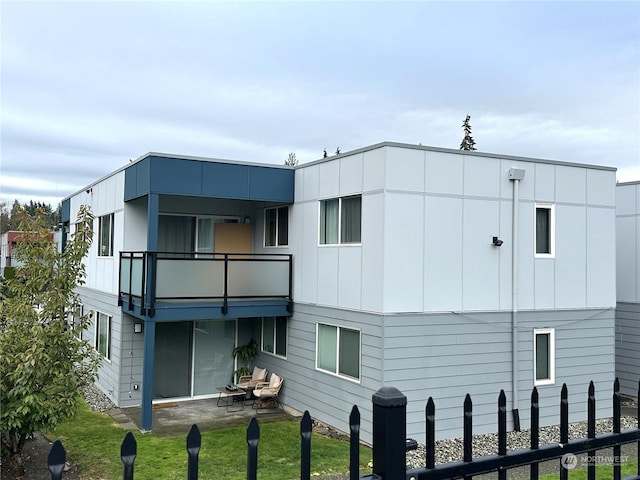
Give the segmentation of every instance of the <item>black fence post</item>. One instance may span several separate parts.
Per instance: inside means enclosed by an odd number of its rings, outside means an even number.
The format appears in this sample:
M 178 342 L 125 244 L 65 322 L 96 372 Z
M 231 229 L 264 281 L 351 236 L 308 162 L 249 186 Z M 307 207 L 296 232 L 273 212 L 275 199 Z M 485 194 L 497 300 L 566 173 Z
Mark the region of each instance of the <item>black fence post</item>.
M 621 403 L 619 379 L 617 377 L 614 382 L 613 391 L 613 433 L 620 433 L 621 427 Z M 619 444 L 613 447 L 613 480 L 621 480 L 621 464 L 620 460 L 621 454 L 621 448 Z
M 531 450 L 539 450 L 539 395 L 536 387 L 534 387 L 531 396 L 530 419 L 531 425 L 530 429 L 531 431 L 531 444 L 530 446 Z M 530 480 L 536 480 L 539 478 L 539 465 L 536 461 L 530 464 Z
M 135 439 L 132 433 L 128 432 L 125 437 L 121 445 L 121 459 L 123 463 L 124 467 L 123 480 L 133 480 L 134 468 L 134 463 L 137 453 L 137 444 Z
M 310 480 L 311 446 L 311 442 L 312 422 L 311 417 L 308 411 L 305 411 L 300 424 L 301 448 L 301 471 L 300 469 L 301 480 Z
M 360 457 L 359 442 L 360 444 L 360 427 L 361 419 L 359 410 L 356 405 L 354 405 L 351 412 L 349 420 L 350 432 L 350 480 L 358 480 L 360 477 L 359 473 Z
M 562 387 L 561 391 L 560 412 L 560 443 L 563 447 L 568 444 L 568 426 L 569 420 L 568 393 L 568 389 L 566 383 Z M 560 465 L 560 474 L 559 476 L 560 480 L 568 480 L 568 470 L 563 464 L 561 458 Z
M 61 480 L 66 460 L 66 453 L 64 448 L 60 440 L 56 440 L 53 445 L 48 455 L 48 467 L 51 473 L 52 480 Z
M 393 387 L 382 387 L 372 396 L 373 410 L 373 475 L 378 477 L 382 480 L 397 480 L 405 478 L 406 472 L 406 412 L 407 398 L 397 389 Z
M 596 408 L 595 387 L 593 381 L 591 381 L 588 388 L 588 406 L 587 433 L 587 438 L 595 438 L 596 434 Z M 595 459 L 596 451 L 592 450 L 586 453 L 588 457 L 587 474 L 587 480 L 596 480 L 596 464 Z
M 435 404 L 433 398 L 429 397 L 426 407 L 426 446 L 425 444 L 426 452 L 426 469 L 432 469 L 435 467 L 435 452 L 436 448 L 435 431 Z
M 201 446 L 201 435 L 197 425 L 193 424 L 187 437 L 186 447 L 188 454 L 188 480 L 197 480 L 198 476 L 198 457 Z
M 470 395 L 466 393 L 463 409 L 463 462 L 472 462 L 473 458 L 472 445 L 473 444 L 472 439 L 473 435 L 472 424 L 473 417 L 472 416 L 472 401 Z M 472 478 L 470 476 L 464 476 L 465 480 Z
M 260 433 L 258 422 L 255 416 L 250 420 L 247 430 L 246 438 L 247 442 L 247 480 L 257 480 L 257 475 L 258 445 Z
M 501 389 L 498 400 L 498 455 L 505 456 L 507 453 L 507 420 L 506 397 L 504 390 Z M 507 480 L 507 470 L 503 469 L 498 471 L 498 480 Z

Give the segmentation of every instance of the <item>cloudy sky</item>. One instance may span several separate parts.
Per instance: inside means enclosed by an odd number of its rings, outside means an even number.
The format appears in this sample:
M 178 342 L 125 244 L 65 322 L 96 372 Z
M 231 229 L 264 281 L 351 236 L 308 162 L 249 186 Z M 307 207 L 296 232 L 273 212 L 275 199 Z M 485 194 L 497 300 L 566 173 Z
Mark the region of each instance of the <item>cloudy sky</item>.
M 640 2 L 559 2 L 543 1 L 513 2 L 336 2 L 148 2 L 38 2 L 0 1 L 1 52 L 0 119 L 1 136 L 0 199 L 39 200 L 54 203 L 149 151 L 281 164 L 292 151 L 302 163 L 320 158 L 325 147 L 331 154 L 339 146 L 343 152 L 385 140 L 458 149 L 462 136 L 461 122 L 469 113 L 478 151 L 544 158 L 617 167 L 619 181 L 640 180 Z

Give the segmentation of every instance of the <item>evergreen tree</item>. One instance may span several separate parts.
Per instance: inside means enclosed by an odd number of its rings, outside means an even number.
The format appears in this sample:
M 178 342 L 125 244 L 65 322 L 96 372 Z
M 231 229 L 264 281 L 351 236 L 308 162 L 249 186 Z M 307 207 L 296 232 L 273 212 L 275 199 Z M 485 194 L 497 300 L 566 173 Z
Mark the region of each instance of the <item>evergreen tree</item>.
M 291 152 L 291 154 L 290 152 L 286 161 L 285 160 L 285 165 L 292 166 L 294 166 L 298 164 L 298 161 L 295 153 Z
M 10 216 L 9 211 L 5 202 L 0 202 L 0 235 L 4 234 L 9 230 L 10 224 Z
M 475 141 L 471 134 L 470 115 L 467 115 L 462 125 L 465 134 L 463 139 L 460 145 L 460 150 L 473 151 L 477 150 L 475 146 Z

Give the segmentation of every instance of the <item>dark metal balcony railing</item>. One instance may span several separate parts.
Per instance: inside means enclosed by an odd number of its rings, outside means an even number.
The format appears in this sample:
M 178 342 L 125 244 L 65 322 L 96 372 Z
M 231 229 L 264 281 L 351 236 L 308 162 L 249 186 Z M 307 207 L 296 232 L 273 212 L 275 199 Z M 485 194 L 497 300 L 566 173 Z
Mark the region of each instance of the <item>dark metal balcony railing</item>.
M 261 254 L 149 252 L 120 252 L 119 296 L 121 305 L 126 300 L 131 308 L 138 299 L 143 310 L 154 309 L 156 301 L 192 300 L 196 301 L 222 301 L 222 312 L 226 314 L 229 300 L 267 299 L 285 299 L 292 302 L 292 254 Z

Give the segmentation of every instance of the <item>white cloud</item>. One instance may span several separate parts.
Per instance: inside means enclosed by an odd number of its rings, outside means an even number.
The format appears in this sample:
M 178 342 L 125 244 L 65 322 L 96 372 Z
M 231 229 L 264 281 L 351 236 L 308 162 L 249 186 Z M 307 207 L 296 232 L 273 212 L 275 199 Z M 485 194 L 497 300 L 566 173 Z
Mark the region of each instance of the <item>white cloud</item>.
M 302 163 L 322 157 L 322 149 L 346 151 L 386 140 L 458 149 L 462 136 L 461 121 L 470 113 L 474 136 L 480 151 L 618 166 L 620 175 L 636 175 L 640 153 L 640 28 L 638 3 L 484 2 L 253 2 L 84 2 L 5 2 L 2 6 L 2 83 L 0 91 L 2 174 L 36 180 L 29 185 L 4 183 L 2 195 L 22 195 L 30 187 L 34 198 L 52 193 L 52 185 L 68 189 L 65 196 L 148 151 L 281 163 L 292 150 Z

